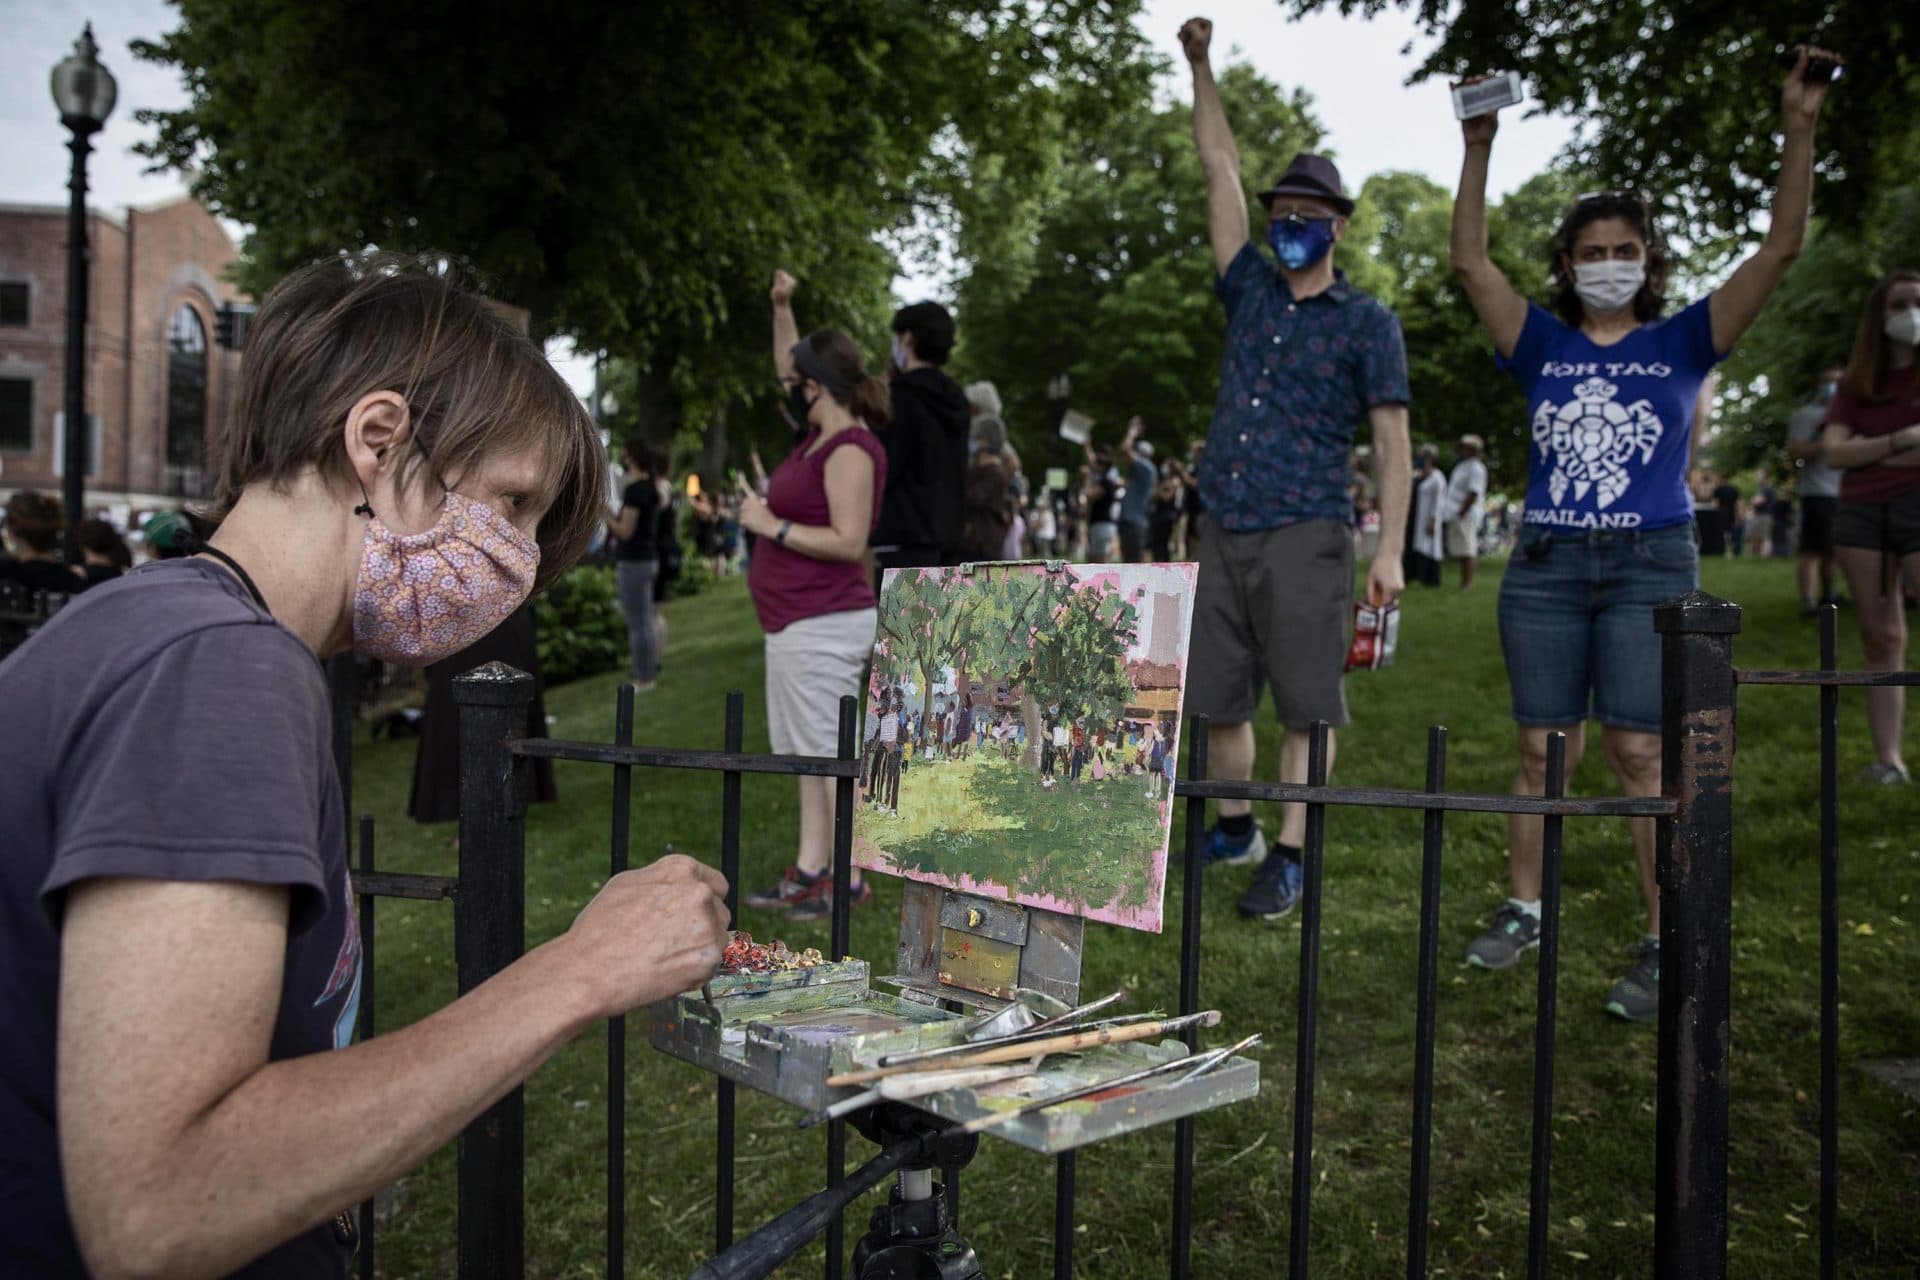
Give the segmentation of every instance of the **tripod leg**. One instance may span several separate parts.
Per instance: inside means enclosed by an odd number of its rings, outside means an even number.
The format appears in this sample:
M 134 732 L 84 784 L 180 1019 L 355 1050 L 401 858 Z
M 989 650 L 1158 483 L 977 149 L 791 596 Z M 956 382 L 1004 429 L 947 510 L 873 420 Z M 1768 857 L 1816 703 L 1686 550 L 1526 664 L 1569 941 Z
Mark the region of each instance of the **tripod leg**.
M 923 1155 L 925 1139 L 916 1134 L 893 1143 L 851 1175 L 840 1186 L 819 1192 L 777 1217 L 697 1269 L 689 1280 L 762 1280 L 824 1229 L 834 1214 L 878 1184 L 897 1169 Z

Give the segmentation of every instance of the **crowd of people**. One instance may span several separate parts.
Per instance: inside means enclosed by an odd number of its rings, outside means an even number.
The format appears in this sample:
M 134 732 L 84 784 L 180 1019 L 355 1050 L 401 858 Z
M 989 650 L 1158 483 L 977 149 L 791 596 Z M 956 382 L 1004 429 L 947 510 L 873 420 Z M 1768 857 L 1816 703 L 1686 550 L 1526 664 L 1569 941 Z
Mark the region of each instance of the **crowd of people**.
M 27 493 L 8 502 L 1 578 L 76 597 L 0 666 L 0 826 L 11 842 L 0 868 L 0 951 L 16 979 L 0 990 L 0 1118 L 8 1259 L 31 1273 L 315 1274 L 344 1269 L 356 1204 L 401 1177 L 582 1030 L 709 978 L 729 924 L 723 879 L 676 856 L 611 878 L 566 931 L 427 1020 L 353 1045 L 362 961 L 321 661 L 349 651 L 407 667 L 445 661 L 500 628 L 534 592 L 610 533 L 636 686 L 658 679 L 663 638 L 657 609 L 676 505 L 663 459 L 632 446 L 612 495 L 604 446 L 579 401 L 535 346 L 433 258 L 329 258 L 284 278 L 255 315 L 202 536 L 164 534 L 177 555 L 133 568 L 125 545 L 89 532 L 87 564 L 61 562 L 58 505 Z M 1343 671 L 1356 601 L 1385 605 L 1449 557 L 1471 587 L 1487 493 L 1481 441 L 1463 437 L 1451 476 L 1410 448 L 1408 367 L 1400 321 L 1334 265 L 1356 207 L 1329 158 L 1303 152 L 1257 198 L 1266 218 L 1256 237 L 1204 19 L 1183 26 L 1225 349 L 1210 431 L 1184 462 L 1160 456 L 1138 418 L 1111 448 L 1088 439 L 1078 485 L 1033 487 L 1008 439 L 997 390 L 949 377 L 954 317 L 931 301 L 895 313 L 885 377 L 846 333 L 799 330 L 794 277 L 774 272 L 771 362 L 797 429 L 787 457 L 726 494 L 689 495 L 702 553 L 729 567 L 728 523 L 752 542 L 746 581 L 763 634 L 768 735 L 779 755 L 834 755 L 840 699 L 860 691 L 876 633 L 879 572 L 1036 553 L 1099 561 L 1189 556 L 1199 561 L 1185 710 L 1208 716 L 1212 775 L 1253 777 L 1256 717 L 1271 689 L 1282 781 L 1305 781 L 1310 726 L 1348 724 Z M 1602 754 L 1626 795 L 1658 793 L 1660 705 L 1653 607 L 1695 589 L 1706 530 L 1689 484 L 1707 380 L 1759 315 L 1803 245 L 1812 193 L 1813 128 L 1827 93 L 1801 53 L 1780 94 L 1780 170 L 1764 240 L 1719 288 L 1671 312 L 1671 256 L 1644 196 L 1605 190 L 1574 201 L 1549 248 L 1547 297 L 1520 294 L 1491 254 L 1484 196 L 1498 117 L 1468 119 L 1450 253 L 1466 297 L 1527 402 L 1530 476 L 1496 610 L 1516 729 L 1515 794 L 1545 791 L 1549 734 L 1565 732 L 1570 773 L 1597 718 Z M 1791 432 L 1801 462 L 1801 597 L 1816 602 L 1844 578 L 1872 670 L 1904 667 L 1907 638 L 1898 582 L 1920 580 L 1920 273 L 1893 272 L 1864 301 L 1853 351 Z M 1047 714 L 1036 745 L 1014 718 L 964 697 L 920 705 L 896 686 L 870 706 L 860 795 L 874 809 L 897 810 L 902 772 L 1037 746 L 1047 787 L 1126 777 L 1158 796 L 1170 778 L 1170 724 Z M 1221 802 L 1203 843 L 1208 863 L 1257 864 L 1237 906 L 1251 920 L 1285 917 L 1301 895 L 1305 806 L 1285 805 L 1271 843 L 1246 803 Z M 1508 828 L 1508 896 L 1464 952 L 1468 964 L 1505 970 L 1540 941 L 1541 821 L 1515 816 Z M 744 903 L 817 918 L 831 903 L 832 780 L 801 777 L 794 865 Z M 1660 955 L 1651 820 L 1628 823 L 1648 922 L 1604 1008 L 1641 1022 L 1657 1010 Z M 1905 783 L 1900 689 L 1868 691 L 1877 783 Z M 1363 423 L 1371 479 L 1361 511 L 1352 470 Z

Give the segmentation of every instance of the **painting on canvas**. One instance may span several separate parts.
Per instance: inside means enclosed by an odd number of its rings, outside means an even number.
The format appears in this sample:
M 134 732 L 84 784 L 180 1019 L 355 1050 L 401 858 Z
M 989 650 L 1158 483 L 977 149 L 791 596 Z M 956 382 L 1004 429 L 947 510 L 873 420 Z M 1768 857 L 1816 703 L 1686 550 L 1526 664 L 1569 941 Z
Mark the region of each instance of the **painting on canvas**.
M 1020 566 L 890 570 L 883 585 L 873 667 L 866 698 L 854 857 L 861 867 L 1146 931 L 1160 930 L 1195 573 L 1191 564 Z

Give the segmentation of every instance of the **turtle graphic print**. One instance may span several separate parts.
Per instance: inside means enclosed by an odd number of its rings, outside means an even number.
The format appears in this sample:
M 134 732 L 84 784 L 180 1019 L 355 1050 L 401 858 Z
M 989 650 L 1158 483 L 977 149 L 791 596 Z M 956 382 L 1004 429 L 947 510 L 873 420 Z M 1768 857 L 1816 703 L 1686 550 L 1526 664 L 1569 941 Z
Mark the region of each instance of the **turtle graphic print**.
M 1532 440 L 1550 469 L 1547 489 L 1557 507 L 1571 489 L 1577 501 L 1593 490 L 1597 509 L 1607 510 L 1627 492 L 1634 480 L 1633 466 L 1650 464 L 1663 433 L 1663 423 L 1645 398 L 1623 407 L 1618 401 L 1619 386 L 1594 376 L 1574 387 L 1575 400 L 1561 405 L 1542 398 L 1532 418 Z
M 1696 405 L 1704 381 L 1719 358 L 1713 347 L 1708 303 L 1704 299 L 1675 315 L 1643 325 L 1618 341 L 1602 346 L 1539 306 L 1532 306 L 1512 356 L 1499 362 L 1517 379 L 1527 399 L 1529 476 L 1524 515 L 1526 525 L 1582 529 L 1655 529 L 1688 523 L 1693 515 L 1685 481 Z

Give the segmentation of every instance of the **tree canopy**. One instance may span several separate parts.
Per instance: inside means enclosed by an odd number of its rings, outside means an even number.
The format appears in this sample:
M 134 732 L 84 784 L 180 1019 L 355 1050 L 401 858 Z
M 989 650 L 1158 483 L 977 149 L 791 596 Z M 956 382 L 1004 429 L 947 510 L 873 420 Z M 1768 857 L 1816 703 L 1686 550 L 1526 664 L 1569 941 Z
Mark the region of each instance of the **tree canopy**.
M 1053 139 L 1095 113 L 1102 91 L 1137 55 L 1136 0 L 970 0 L 933 6 L 866 0 L 630 4 L 593 0 L 560 6 L 437 0 L 394 6 L 360 0 L 179 0 L 180 27 L 138 53 L 182 72 L 190 100 L 182 110 L 145 113 L 159 129 L 146 154 L 192 175 L 194 193 L 217 212 L 249 225 L 247 283 L 258 289 L 301 261 L 364 247 L 445 251 L 468 261 L 506 300 L 528 308 L 536 337 L 559 331 L 627 357 L 656 384 L 631 400 L 665 415 L 648 434 L 670 437 L 681 416 L 712 415 L 767 385 L 765 286 L 776 264 L 807 282 L 810 319 L 877 337 L 896 263 L 876 234 L 905 234 L 925 212 L 960 221 L 974 213 L 970 177 L 978 169 L 1015 194 L 1051 168 Z
M 1391 6 L 1411 11 L 1438 43 L 1414 75 L 1415 80 L 1509 69 L 1523 73 L 1537 106 L 1576 117 L 1583 125 L 1571 159 L 1609 185 L 1643 188 L 1699 242 L 1747 234 L 1768 203 L 1778 159 L 1779 52 L 1800 42 L 1818 42 L 1847 58 L 1847 75 L 1821 123 L 1822 208 L 1840 225 L 1859 226 L 1878 191 L 1905 182 L 1920 151 L 1920 129 L 1884 104 L 1913 102 L 1920 87 L 1920 24 L 1873 0 L 1837 0 L 1811 7 L 1793 0 L 1755 0 L 1739 5 L 1688 0 L 1624 0 L 1602 5 L 1571 5 L 1550 0 L 1280 0 L 1293 15 L 1327 8 L 1370 16 Z

